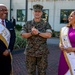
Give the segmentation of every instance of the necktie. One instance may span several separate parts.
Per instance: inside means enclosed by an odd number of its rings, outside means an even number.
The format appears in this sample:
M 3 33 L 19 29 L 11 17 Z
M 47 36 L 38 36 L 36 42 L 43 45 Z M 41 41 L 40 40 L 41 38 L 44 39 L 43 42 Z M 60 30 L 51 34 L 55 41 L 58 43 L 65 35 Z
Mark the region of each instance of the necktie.
M 2 25 L 4 25 L 4 20 L 2 20 Z

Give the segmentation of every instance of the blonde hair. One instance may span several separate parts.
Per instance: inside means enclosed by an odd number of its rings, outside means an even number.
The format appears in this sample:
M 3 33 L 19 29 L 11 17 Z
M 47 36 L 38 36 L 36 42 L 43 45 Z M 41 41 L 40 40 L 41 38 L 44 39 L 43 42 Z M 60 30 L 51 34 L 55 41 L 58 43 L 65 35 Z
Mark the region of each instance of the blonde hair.
M 72 27 L 72 25 L 68 23 L 66 26 L 68 27 Z M 70 13 L 74 13 L 75 16 L 75 10 Z

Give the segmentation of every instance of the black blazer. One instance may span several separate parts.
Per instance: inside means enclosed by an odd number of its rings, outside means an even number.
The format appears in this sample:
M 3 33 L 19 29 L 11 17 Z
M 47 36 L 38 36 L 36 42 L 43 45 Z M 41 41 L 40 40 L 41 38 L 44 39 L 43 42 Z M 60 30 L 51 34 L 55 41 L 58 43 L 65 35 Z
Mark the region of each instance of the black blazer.
M 11 22 L 7 20 L 5 20 L 6 24 L 6 28 L 10 31 L 11 36 L 9 45 L 8 49 L 12 50 L 10 51 L 12 52 L 14 45 L 16 37 L 15 30 L 13 25 L 12 22 Z
M 7 48 L 3 42 L 4 41 L 0 40 L 0 55 L 4 54 L 3 53 Z M 9 31 L 10 28 L 9 25 L 10 27 L 10 22 L 5 20 L 6 24 L 6 25 Z
M 12 52 L 14 45 L 16 37 L 16 36 L 13 24 L 11 24 L 13 23 L 7 20 L 5 20 L 6 24 L 6 28 L 9 30 L 11 35 L 9 45 L 8 50 L 9 48 L 11 52 Z M 3 53 L 7 48 L 4 43 L 0 40 L 0 52 L 1 56 Z

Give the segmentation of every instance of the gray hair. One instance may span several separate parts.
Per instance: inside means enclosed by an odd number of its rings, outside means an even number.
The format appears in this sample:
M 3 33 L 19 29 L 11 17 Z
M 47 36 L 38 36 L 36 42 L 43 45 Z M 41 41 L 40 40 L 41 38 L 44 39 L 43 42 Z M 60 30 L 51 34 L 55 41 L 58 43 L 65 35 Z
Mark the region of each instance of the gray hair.
M 6 7 L 4 4 L 0 4 L 0 6 L 5 6 Z

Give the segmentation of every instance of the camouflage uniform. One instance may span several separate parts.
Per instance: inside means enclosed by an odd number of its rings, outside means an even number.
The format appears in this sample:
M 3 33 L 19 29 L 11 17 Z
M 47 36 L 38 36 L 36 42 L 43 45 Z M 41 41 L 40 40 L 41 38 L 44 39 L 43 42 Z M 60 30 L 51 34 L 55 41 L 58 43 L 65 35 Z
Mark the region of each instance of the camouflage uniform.
M 35 72 L 36 68 L 36 64 L 37 65 L 38 71 L 38 75 L 46 75 L 46 71 L 47 65 L 48 64 L 47 61 L 48 54 L 49 52 L 47 46 L 47 42 L 46 44 L 47 39 L 42 37 L 38 35 L 33 35 L 27 39 L 27 43 L 25 51 L 26 57 L 26 66 L 28 71 L 28 75 L 36 75 L 36 70 Z M 48 22 L 44 22 L 42 19 L 40 22 L 35 22 L 33 19 L 32 21 L 28 21 L 23 27 L 22 29 L 22 33 L 27 33 L 31 32 L 32 27 L 34 27 L 40 31 L 41 33 L 50 32 L 51 32 L 51 27 Z

